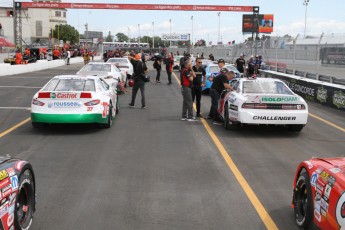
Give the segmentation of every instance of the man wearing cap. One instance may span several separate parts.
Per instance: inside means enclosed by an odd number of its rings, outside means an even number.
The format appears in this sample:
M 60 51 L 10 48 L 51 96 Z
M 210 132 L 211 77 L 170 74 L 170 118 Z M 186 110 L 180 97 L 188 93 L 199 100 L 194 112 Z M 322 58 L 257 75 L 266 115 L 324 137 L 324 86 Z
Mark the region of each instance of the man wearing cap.
M 219 69 L 223 68 L 225 65 L 225 63 L 224 59 L 219 59 L 218 61 L 218 65 Z
M 192 97 L 193 103 L 196 99 L 196 104 L 197 112 L 196 117 L 202 117 L 202 116 L 200 112 L 201 102 L 202 91 L 202 87 L 206 85 L 206 74 L 205 70 L 202 66 L 202 59 L 200 58 L 196 58 L 195 63 L 195 64 L 193 67 L 193 71 L 195 72 L 196 76 L 193 80 L 192 89 Z
M 193 83 L 192 82 L 195 77 L 196 77 L 195 73 L 192 68 L 192 64 L 190 60 L 186 60 L 184 64 L 185 66 L 183 70 L 182 68 L 181 75 L 181 80 L 182 78 L 181 85 L 181 90 L 183 97 L 182 120 L 185 121 L 195 121 L 195 117 L 193 117 L 193 105 L 191 89 Z
M 221 94 L 223 90 L 232 90 L 232 86 L 229 84 L 229 80 L 233 79 L 234 77 L 234 72 L 225 67 L 224 67 L 220 69 L 220 73 L 215 79 L 214 77 L 213 83 L 211 87 L 209 92 L 211 99 L 211 106 L 210 115 L 213 119 L 213 124 L 217 125 L 222 123 L 219 123 L 218 112 L 217 113 L 218 107 L 218 102 Z
M 237 69 L 240 73 L 244 74 L 244 70 L 245 62 L 244 55 L 241 53 L 240 57 L 236 60 L 235 65 Z
M 132 99 L 130 104 L 128 105 L 133 108 L 134 108 L 135 101 L 136 95 L 139 89 L 140 89 L 142 98 L 142 109 L 145 109 L 145 84 L 144 79 L 145 73 L 147 70 L 146 64 L 141 61 L 141 57 L 140 54 L 135 54 L 134 59 L 130 60 L 133 65 L 133 71 L 134 69 L 133 77 L 134 83 L 132 93 Z

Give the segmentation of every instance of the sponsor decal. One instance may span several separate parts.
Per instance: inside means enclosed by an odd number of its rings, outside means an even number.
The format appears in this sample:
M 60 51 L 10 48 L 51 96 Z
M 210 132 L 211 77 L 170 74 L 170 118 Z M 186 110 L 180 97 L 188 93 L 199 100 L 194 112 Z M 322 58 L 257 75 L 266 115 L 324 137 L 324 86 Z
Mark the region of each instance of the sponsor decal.
M 340 172 L 342 170 L 339 168 L 330 168 L 332 169 L 328 169 L 333 173 L 336 174 Z
M 102 118 L 106 118 L 107 116 L 108 109 L 109 105 L 107 102 L 103 102 L 103 104 L 102 104 L 104 108 L 103 112 L 102 113 Z
M 8 216 L 7 222 L 7 226 L 11 226 L 13 224 L 14 218 L 14 213 L 10 214 Z
M 329 179 L 330 175 L 330 174 L 324 171 L 320 173 L 320 178 L 324 179 L 326 181 Z
M 307 161 L 304 162 L 308 165 L 308 169 L 312 169 L 313 168 L 313 164 L 311 162 Z
M 330 194 L 332 190 L 332 188 L 328 183 L 325 188 L 324 195 L 328 200 L 330 195 Z
M 68 102 L 64 101 L 66 102 L 58 102 L 48 103 L 48 107 L 51 108 L 66 108 L 79 107 L 81 106 L 79 102 L 70 102 L 66 101 Z
M 8 213 L 8 204 L 6 203 L 0 210 L 0 218 L 1 218 L 6 214 Z
M 327 99 L 327 90 L 322 87 L 319 87 L 317 90 L 317 100 L 322 103 L 326 103 Z
M 50 99 L 76 99 L 77 97 L 77 93 L 51 93 L 50 97 L 52 98 Z
M 255 99 L 251 101 L 254 103 L 260 103 L 261 105 L 262 102 L 259 97 L 260 96 L 257 96 L 254 98 Z
M 271 120 L 278 121 L 282 120 L 280 121 L 291 121 L 289 120 L 293 121 L 296 120 L 296 117 L 282 116 L 253 116 L 253 120 L 265 120 L 269 121 Z
M 338 229 L 343 229 L 345 226 L 345 193 L 343 193 L 339 198 L 337 203 L 335 212 L 336 214 L 336 219 L 341 228 Z
M 23 166 L 26 162 L 24 161 L 20 161 L 15 164 L 15 168 L 17 171 L 21 171 L 21 170 Z
M 1 188 L 3 198 L 6 197 L 12 193 L 12 189 L 10 184 L 8 185 L 2 189 Z
M 8 199 L 9 201 L 10 206 L 13 202 L 14 203 L 16 197 L 16 193 L 12 193 L 9 197 Z
M 321 199 L 320 205 L 321 203 L 321 208 L 325 210 L 326 211 L 328 211 L 329 203 L 328 205 L 328 201 L 327 203 L 324 199 Z
M 18 189 L 19 181 L 18 182 L 18 177 L 16 176 L 14 176 L 10 178 L 11 182 L 12 190 L 14 191 Z
M 93 107 L 87 107 L 87 111 L 92 111 L 93 109 Z
M 331 176 L 330 177 L 328 180 L 328 182 L 331 186 L 332 185 L 335 183 L 336 179 L 335 177 Z
M 314 187 L 316 187 L 316 182 L 318 178 L 318 173 L 314 172 L 312 175 L 310 181 L 311 179 L 311 185 Z
M 0 173 L 0 181 L 3 180 L 8 177 L 8 172 L 5 170 L 1 170 Z
M 7 171 L 9 176 L 11 176 L 15 175 L 15 172 L 13 168 L 11 167 L 12 168 L 7 168 L 6 171 Z
M 238 106 L 230 104 L 230 110 L 234 110 L 237 111 L 238 110 Z
M 319 210 L 321 209 L 317 210 L 315 207 L 314 212 L 314 217 L 319 223 L 321 220 L 321 215 Z M 319 205 L 318 207 L 320 207 Z M 315 206 L 316 208 L 316 205 Z
M 298 101 L 298 97 L 262 97 L 261 100 L 263 102 L 294 102 Z
M 10 184 L 10 180 L 11 179 L 8 178 L 4 179 L 4 180 L 0 182 L 0 189 L 5 187 Z
M 333 99 L 333 103 L 336 107 L 341 108 L 345 108 L 345 94 L 341 91 L 334 91 Z
M 10 205 L 8 209 L 8 213 L 10 214 L 14 213 L 15 208 L 15 204 L 11 204 L 13 205 Z
M 321 215 L 325 217 L 326 219 L 327 215 L 327 212 L 325 210 L 321 209 L 320 212 L 321 210 Z

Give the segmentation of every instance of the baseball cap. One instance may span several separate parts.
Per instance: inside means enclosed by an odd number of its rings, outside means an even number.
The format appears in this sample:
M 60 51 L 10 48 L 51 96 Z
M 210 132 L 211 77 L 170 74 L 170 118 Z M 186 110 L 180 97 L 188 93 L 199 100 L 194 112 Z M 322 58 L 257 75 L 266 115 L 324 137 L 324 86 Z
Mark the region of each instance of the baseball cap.
M 218 63 L 225 63 L 224 59 L 220 59 L 219 58 Z
M 225 67 L 224 67 L 220 69 L 220 73 L 225 74 L 229 72 L 229 69 Z
M 141 58 L 140 54 L 135 54 L 135 59 L 141 59 Z

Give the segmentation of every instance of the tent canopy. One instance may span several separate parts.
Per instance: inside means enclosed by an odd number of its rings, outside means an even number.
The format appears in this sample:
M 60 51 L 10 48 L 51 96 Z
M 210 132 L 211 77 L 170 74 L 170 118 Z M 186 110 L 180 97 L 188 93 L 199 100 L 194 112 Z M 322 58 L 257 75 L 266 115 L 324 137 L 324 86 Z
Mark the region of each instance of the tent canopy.
M 15 47 L 15 44 L 12 43 L 8 41 L 3 38 L 0 38 L 0 47 Z

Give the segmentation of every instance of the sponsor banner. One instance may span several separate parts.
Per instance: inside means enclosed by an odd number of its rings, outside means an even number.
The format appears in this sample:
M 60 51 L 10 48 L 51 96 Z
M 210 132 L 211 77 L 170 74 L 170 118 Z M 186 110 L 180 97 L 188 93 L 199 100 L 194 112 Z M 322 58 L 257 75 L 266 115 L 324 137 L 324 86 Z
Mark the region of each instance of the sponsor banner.
M 97 4 L 93 3 L 63 3 L 41 2 L 21 2 L 21 8 L 55 8 L 86 9 L 106 9 L 129 10 L 163 10 L 186 11 L 224 11 L 247 12 L 253 12 L 253 6 L 232 6 L 210 5 L 179 5 L 157 4 L 109 4 L 101 3 Z
M 55 99 L 74 99 L 78 98 L 78 93 L 56 93 L 52 92 L 51 94 L 50 92 L 50 98 Z
M 74 102 L 65 101 L 61 102 L 56 102 L 48 103 L 48 108 L 78 108 L 82 105 L 78 102 Z
M 340 110 L 345 110 L 345 89 L 339 88 L 335 86 L 324 85 L 299 79 L 291 78 L 287 76 L 282 76 L 278 74 L 273 74 L 269 77 L 277 78 L 285 82 L 289 86 L 292 91 L 301 96 L 305 99 L 311 101 L 317 102 Z
M 176 41 L 188 41 L 189 39 L 189 34 L 162 34 L 162 38 L 163 40 Z

